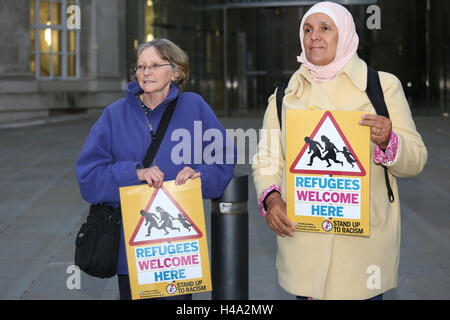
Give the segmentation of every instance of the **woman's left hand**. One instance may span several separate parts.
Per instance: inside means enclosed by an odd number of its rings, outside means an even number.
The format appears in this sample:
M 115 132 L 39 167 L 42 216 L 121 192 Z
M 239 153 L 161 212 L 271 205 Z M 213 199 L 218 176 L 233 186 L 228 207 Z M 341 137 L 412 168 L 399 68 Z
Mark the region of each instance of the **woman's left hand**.
M 376 144 L 382 149 L 386 149 L 389 143 L 392 129 L 392 123 L 390 119 L 383 116 L 370 114 L 363 114 L 359 123 L 361 125 L 370 127 L 371 133 L 371 141 Z
M 175 185 L 181 185 L 185 183 L 188 179 L 192 179 L 199 178 L 201 175 L 201 173 L 196 171 L 190 167 L 185 167 L 180 171 L 179 171 L 175 180 Z

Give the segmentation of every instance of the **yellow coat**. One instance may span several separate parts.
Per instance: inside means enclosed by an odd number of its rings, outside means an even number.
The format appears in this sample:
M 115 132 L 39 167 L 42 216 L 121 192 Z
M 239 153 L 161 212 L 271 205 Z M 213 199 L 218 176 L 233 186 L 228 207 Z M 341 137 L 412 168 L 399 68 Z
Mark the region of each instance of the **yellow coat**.
M 394 204 L 388 201 L 383 167 L 372 162 L 370 185 L 370 238 L 361 237 L 301 232 L 294 232 L 293 238 L 277 236 L 278 249 L 276 263 L 279 283 L 285 290 L 295 295 L 307 296 L 317 299 L 368 299 L 397 286 L 400 251 L 400 205 L 396 177 L 411 177 L 417 175 L 422 171 L 427 159 L 427 151 L 412 119 L 410 110 L 400 82 L 394 75 L 379 71 L 380 80 L 393 128 L 399 139 L 399 148 L 397 158 L 388 168 L 390 175 L 390 181 L 395 197 Z M 266 188 L 274 184 L 281 186 L 283 200 L 286 200 L 285 169 L 284 157 L 285 151 L 285 109 L 304 109 L 314 106 L 323 110 L 361 110 L 376 113 L 365 92 L 367 81 L 367 64 L 356 55 L 333 80 L 319 84 L 312 79 L 309 70 L 303 66 L 293 75 L 285 92 L 282 114 L 283 130 L 272 149 L 270 134 L 261 137 L 253 163 L 253 173 L 258 199 Z M 270 97 L 263 123 L 263 129 L 279 129 L 275 93 Z M 277 172 L 269 174 L 264 169 L 276 163 Z M 277 162 L 270 150 L 277 150 L 281 156 L 281 161 Z M 371 155 L 373 161 L 374 147 L 372 142 Z

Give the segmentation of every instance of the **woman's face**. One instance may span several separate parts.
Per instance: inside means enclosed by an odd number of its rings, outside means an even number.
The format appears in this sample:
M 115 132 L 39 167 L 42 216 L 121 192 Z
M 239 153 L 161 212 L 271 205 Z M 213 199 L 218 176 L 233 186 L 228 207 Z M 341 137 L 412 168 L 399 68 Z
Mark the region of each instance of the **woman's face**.
M 143 50 L 138 57 L 136 74 L 139 85 L 146 94 L 158 92 L 164 92 L 169 90 L 171 82 L 176 80 L 174 68 L 168 61 L 162 59 L 154 47 L 150 47 Z
M 303 26 L 304 37 L 303 42 L 305 50 L 305 54 L 308 61 L 317 66 L 324 66 L 329 64 L 335 59 L 338 41 L 338 30 L 332 19 L 328 15 L 321 13 L 314 13 L 307 18 Z

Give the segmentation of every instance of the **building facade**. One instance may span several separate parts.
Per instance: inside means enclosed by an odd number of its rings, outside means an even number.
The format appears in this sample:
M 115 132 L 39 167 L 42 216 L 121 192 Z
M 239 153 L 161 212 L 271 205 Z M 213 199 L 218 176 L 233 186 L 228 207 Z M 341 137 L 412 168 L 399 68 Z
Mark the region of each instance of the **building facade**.
M 126 2 L 118 0 L 54 0 L 50 1 L 28 0 L 5 0 L 0 2 L 0 86 L 0 122 L 8 122 L 63 114 L 82 113 L 92 109 L 105 107 L 109 103 L 123 96 L 123 90 L 126 79 L 126 40 L 124 27 L 126 23 Z
M 232 115 L 261 114 L 266 107 L 267 99 L 279 82 L 293 73 L 299 66 L 295 58 L 301 51 L 298 35 L 300 19 L 309 7 L 317 1 L 275 1 L 163 0 L 1 0 L 0 6 L 0 123 L 63 114 L 83 113 L 103 108 L 122 96 L 126 83 L 134 79 L 135 50 L 138 44 L 156 38 L 168 38 L 184 49 L 190 56 L 191 75 L 186 89 L 200 93 L 219 115 Z M 393 73 L 400 78 L 415 114 L 431 114 L 448 112 L 450 97 L 450 27 L 447 20 L 450 15 L 450 2 L 443 0 L 344 0 L 339 2 L 347 6 L 354 17 L 360 39 L 358 54 L 376 69 Z

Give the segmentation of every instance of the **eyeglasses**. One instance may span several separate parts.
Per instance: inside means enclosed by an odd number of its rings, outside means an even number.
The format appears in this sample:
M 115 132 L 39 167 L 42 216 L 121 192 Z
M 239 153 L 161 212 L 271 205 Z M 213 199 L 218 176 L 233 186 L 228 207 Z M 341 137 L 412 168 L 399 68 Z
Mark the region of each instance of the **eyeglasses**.
M 147 68 L 150 70 L 148 71 L 158 71 L 161 67 L 170 65 L 171 66 L 173 65 L 169 63 L 165 64 L 153 64 L 149 66 L 143 65 L 138 65 L 135 67 L 135 71 L 144 73 Z

